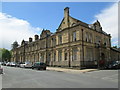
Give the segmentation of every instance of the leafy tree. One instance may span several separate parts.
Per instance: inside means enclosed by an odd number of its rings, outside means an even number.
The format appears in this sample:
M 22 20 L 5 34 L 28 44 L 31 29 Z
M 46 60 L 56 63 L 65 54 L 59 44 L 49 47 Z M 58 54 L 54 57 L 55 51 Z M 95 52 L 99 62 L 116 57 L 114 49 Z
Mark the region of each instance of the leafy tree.
M 8 50 L 3 48 L 2 51 L 2 61 L 10 61 L 11 57 L 11 52 Z
M 113 46 L 113 48 L 117 48 L 117 46 Z
M 0 47 L 0 63 L 2 60 L 2 49 Z
M 18 47 L 19 45 L 17 41 L 15 41 L 14 43 L 13 41 L 12 48 L 13 49 L 14 49 Z

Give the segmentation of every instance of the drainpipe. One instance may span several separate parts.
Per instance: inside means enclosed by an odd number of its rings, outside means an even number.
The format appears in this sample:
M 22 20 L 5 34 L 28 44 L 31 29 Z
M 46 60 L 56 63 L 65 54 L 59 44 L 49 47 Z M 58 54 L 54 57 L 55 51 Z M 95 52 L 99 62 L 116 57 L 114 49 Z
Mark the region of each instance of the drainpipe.
M 82 55 L 83 65 L 84 67 L 84 45 L 83 34 L 83 28 L 82 31 Z
M 24 42 L 24 47 L 23 58 L 23 62 L 25 62 L 25 44 Z

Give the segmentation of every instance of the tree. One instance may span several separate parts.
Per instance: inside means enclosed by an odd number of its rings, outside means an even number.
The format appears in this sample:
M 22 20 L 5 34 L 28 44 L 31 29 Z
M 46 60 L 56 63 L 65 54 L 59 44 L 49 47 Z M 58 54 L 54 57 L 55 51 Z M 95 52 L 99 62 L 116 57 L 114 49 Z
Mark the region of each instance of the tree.
M 19 45 L 17 41 L 15 41 L 14 43 L 13 41 L 12 48 L 13 49 L 14 49 L 18 47 Z
M 117 46 L 114 46 L 112 47 L 117 49 Z
M 0 63 L 2 60 L 2 49 L 0 47 Z
M 8 50 L 3 48 L 2 51 L 2 61 L 10 61 L 11 57 L 11 52 Z

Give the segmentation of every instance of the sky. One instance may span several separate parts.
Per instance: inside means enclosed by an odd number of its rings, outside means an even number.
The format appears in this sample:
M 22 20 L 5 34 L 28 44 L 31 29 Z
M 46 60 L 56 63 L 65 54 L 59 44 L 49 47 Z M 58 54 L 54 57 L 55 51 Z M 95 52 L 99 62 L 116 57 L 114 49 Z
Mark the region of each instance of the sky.
M 70 16 L 71 16 L 84 22 L 90 24 L 94 23 L 97 19 L 100 21 L 104 31 L 111 34 L 112 38 L 112 45 L 117 45 L 118 43 L 118 28 L 117 24 L 118 24 L 117 20 L 118 20 L 117 3 L 109 2 L 76 2 L 78 3 L 72 2 L 71 3 L 65 2 L 67 3 L 63 2 L 3 2 L 2 5 L 2 12 L 0 12 L 0 33 L 2 33 L 0 36 L 0 37 L 2 40 L 0 42 L 0 47 L 5 47 L 3 48 L 11 49 L 11 45 L 15 40 L 19 42 L 19 45 L 23 39 L 28 40 L 30 36 L 31 37 L 34 37 L 35 34 L 41 35 L 40 34 L 43 28 L 46 29 L 47 29 L 54 33 L 55 32 L 64 16 L 64 9 L 65 7 L 69 7 L 70 9 Z

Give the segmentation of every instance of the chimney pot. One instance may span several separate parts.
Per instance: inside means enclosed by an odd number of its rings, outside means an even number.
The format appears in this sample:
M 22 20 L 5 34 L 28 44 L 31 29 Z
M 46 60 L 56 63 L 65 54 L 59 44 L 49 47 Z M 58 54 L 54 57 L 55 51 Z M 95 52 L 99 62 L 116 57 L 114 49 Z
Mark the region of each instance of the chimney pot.
M 35 35 L 35 40 L 38 40 L 39 38 L 39 36 L 37 35 Z
M 64 17 L 68 17 L 69 15 L 69 7 L 66 7 L 64 10 Z
M 30 36 L 29 41 L 30 42 L 32 42 L 32 38 Z

